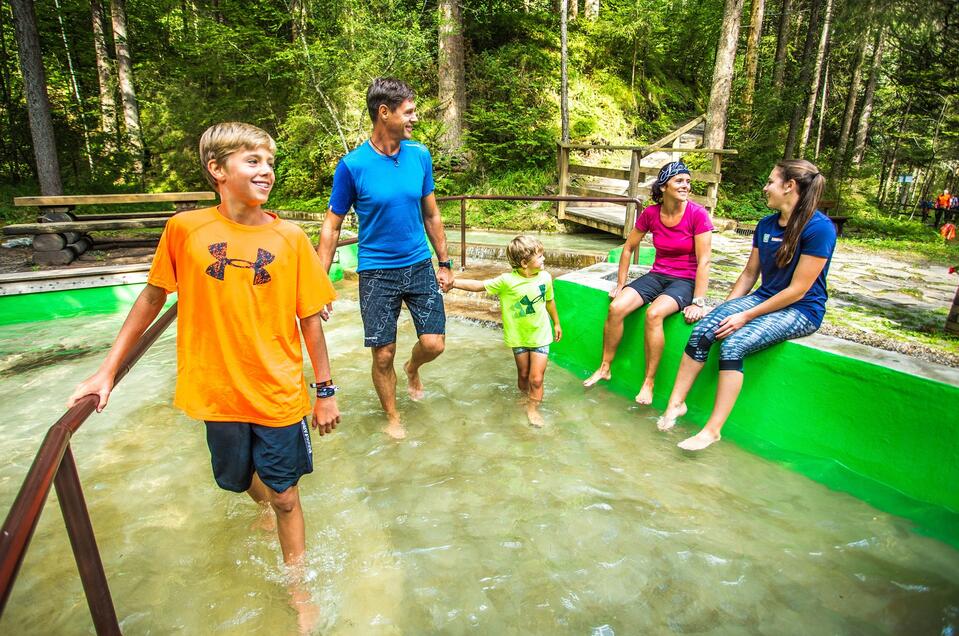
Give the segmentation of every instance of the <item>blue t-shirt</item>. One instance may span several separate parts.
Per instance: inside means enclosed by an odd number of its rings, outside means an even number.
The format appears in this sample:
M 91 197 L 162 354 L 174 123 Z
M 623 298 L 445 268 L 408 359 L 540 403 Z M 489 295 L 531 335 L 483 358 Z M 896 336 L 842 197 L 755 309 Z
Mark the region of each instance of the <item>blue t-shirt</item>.
M 418 142 L 402 140 L 397 154 L 388 157 L 377 153 L 367 141 L 342 158 L 336 167 L 329 206 L 335 214 L 344 216 L 352 206 L 357 214 L 359 223 L 358 250 L 358 271 L 406 267 L 430 257 L 421 208 L 421 199 L 434 191 L 431 156 L 427 148 Z
M 779 226 L 780 212 L 764 217 L 757 225 L 753 240 L 753 247 L 758 248 L 761 271 L 761 285 L 755 294 L 765 301 L 783 290 L 790 284 L 801 255 L 808 255 L 827 259 L 825 265 L 813 284 L 804 296 L 790 306 L 797 309 L 818 327 L 823 319 L 827 297 L 826 279 L 836 242 L 836 234 L 834 225 L 828 217 L 817 210 L 810 218 L 802 231 L 799 243 L 792 260 L 785 268 L 776 267 L 776 255 L 782 243 L 786 228 Z

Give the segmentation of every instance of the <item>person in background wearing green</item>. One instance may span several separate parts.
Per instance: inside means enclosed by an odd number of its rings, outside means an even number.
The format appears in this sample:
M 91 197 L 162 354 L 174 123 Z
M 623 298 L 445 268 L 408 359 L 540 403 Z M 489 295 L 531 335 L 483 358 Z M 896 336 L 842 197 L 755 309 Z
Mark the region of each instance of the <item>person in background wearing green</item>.
M 452 288 L 478 292 L 485 291 L 500 298 L 505 344 L 512 348 L 517 369 L 517 386 L 527 396 L 526 414 L 530 424 L 535 427 L 543 427 L 545 422 L 538 408 L 543 399 L 545 374 L 550 344 L 561 339 L 562 331 L 554 300 L 552 278 L 544 269 L 544 246 L 535 238 L 521 235 L 513 239 L 507 247 L 507 257 L 513 270 L 486 281 L 455 279 Z

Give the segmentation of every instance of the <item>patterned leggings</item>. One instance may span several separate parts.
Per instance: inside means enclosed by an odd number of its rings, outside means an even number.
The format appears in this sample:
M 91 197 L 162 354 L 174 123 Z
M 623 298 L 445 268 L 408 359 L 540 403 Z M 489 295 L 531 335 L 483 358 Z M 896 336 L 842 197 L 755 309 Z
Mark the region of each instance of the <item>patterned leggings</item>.
M 719 369 L 743 372 L 743 359 L 748 355 L 783 341 L 810 335 L 818 329 L 806 316 L 796 309 L 789 307 L 754 318 L 720 342 L 720 352 Z M 710 348 L 716 340 L 715 334 L 721 321 L 730 315 L 750 309 L 764 301 L 752 294 L 725 302 L 714 309 L 698 322 L 692 332 L 685 351 L 691 357 L 700 362 L 705 362 Z

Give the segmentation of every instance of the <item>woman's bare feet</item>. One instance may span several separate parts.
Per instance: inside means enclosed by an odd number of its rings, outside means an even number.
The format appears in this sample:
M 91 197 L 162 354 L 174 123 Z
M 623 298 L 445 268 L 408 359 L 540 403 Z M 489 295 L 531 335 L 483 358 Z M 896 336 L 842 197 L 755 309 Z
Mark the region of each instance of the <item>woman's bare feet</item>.
M 600 366 L 590 377 L 583 381 L 583 387 L 590 387 L 602 380 L 610 380 L 611 376 L 609 365 L 603 362 Z
M 653 398 L 654 380 L 648 378 L 645 379 L 640 391 L 635 398 L 636 402 L 643 405 L 648 405 L 652 403 Z
M 403 367 L 408 379 L 408 393 L 410 398 L 414 401 L 418 401 L 424 398 L 424 391 L 422 383 L 417 371 L 412 373 L 410 371 L 410 360 L 403 364 Z
M 670 404 L 657 422 L 657 428 L 661 431 L 666 431 L 672 429 L 675 425 L 677 419 L 685 415 L 687 411 L 687 408 L 684 401 L 676 405 Z
M 721 435 L 713 433 L 704 428 L 697 434 L 677 444 L 679 448 L 690 451 L 698 451 L 706 448 L 721 439 Z

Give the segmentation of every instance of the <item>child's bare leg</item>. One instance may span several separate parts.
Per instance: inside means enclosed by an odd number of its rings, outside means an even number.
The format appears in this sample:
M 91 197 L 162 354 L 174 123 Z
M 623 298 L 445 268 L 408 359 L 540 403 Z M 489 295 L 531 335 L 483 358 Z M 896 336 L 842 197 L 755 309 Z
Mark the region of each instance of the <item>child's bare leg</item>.
M 644 348 L 645 352 L 645 379 L 640 391 L 635 398 L 636 403 L 647 405 L 652 403 L 655 378 L 665 345 L 665 341 L 663 329 L 663 320 L 679 310 L 679 306 L 675 299 L 662 294 L 653 301 L 647 311 L 645 318 Z
M 253 524 L 252 528 L 272 532 L 276 530 L 276 516 L 270 504 L 271 496 L 271 491 L 262 481 L 256 473 L 254 473 L 250 488 L 246 491 L 250 496 L 261 508 L 261 512 L 257 521 Z
M 602 361 L 598 369 L 582 383 L 587 387 L 592 386 L 601 380 L 611 379 L 610 366 L 623 335 L 625 318 L 643 304 L 643 298 L 632 288 L 626 287 L 612 300 L 604 326 L 603 353 Z
M 524 395 L 529 393 L 529 382 L 530 360 L 531 354 L 528 350 L 521 353 L 514 354 L 514 359 L 517 370 L 517 387 Z
M 527 416 L 531 425 L 538 428 L 545 426 L 545 421 L 538 409 L 540 403 L 542 402 L 544 393 L 544 378 L 549 356 L 541 353 L 529 352 L 529 374 L 528 379 L 529 391 L 527 405 Z
M 702 369 L 705 363 L 697 361 L 684 352 L 668 403 L 667 408 L 657 422 L 659 430 L 668 430 L 674 427 L 677 419 L 685 414 L 687 409 L 685 402 L 686 397 L 699 373 Z

